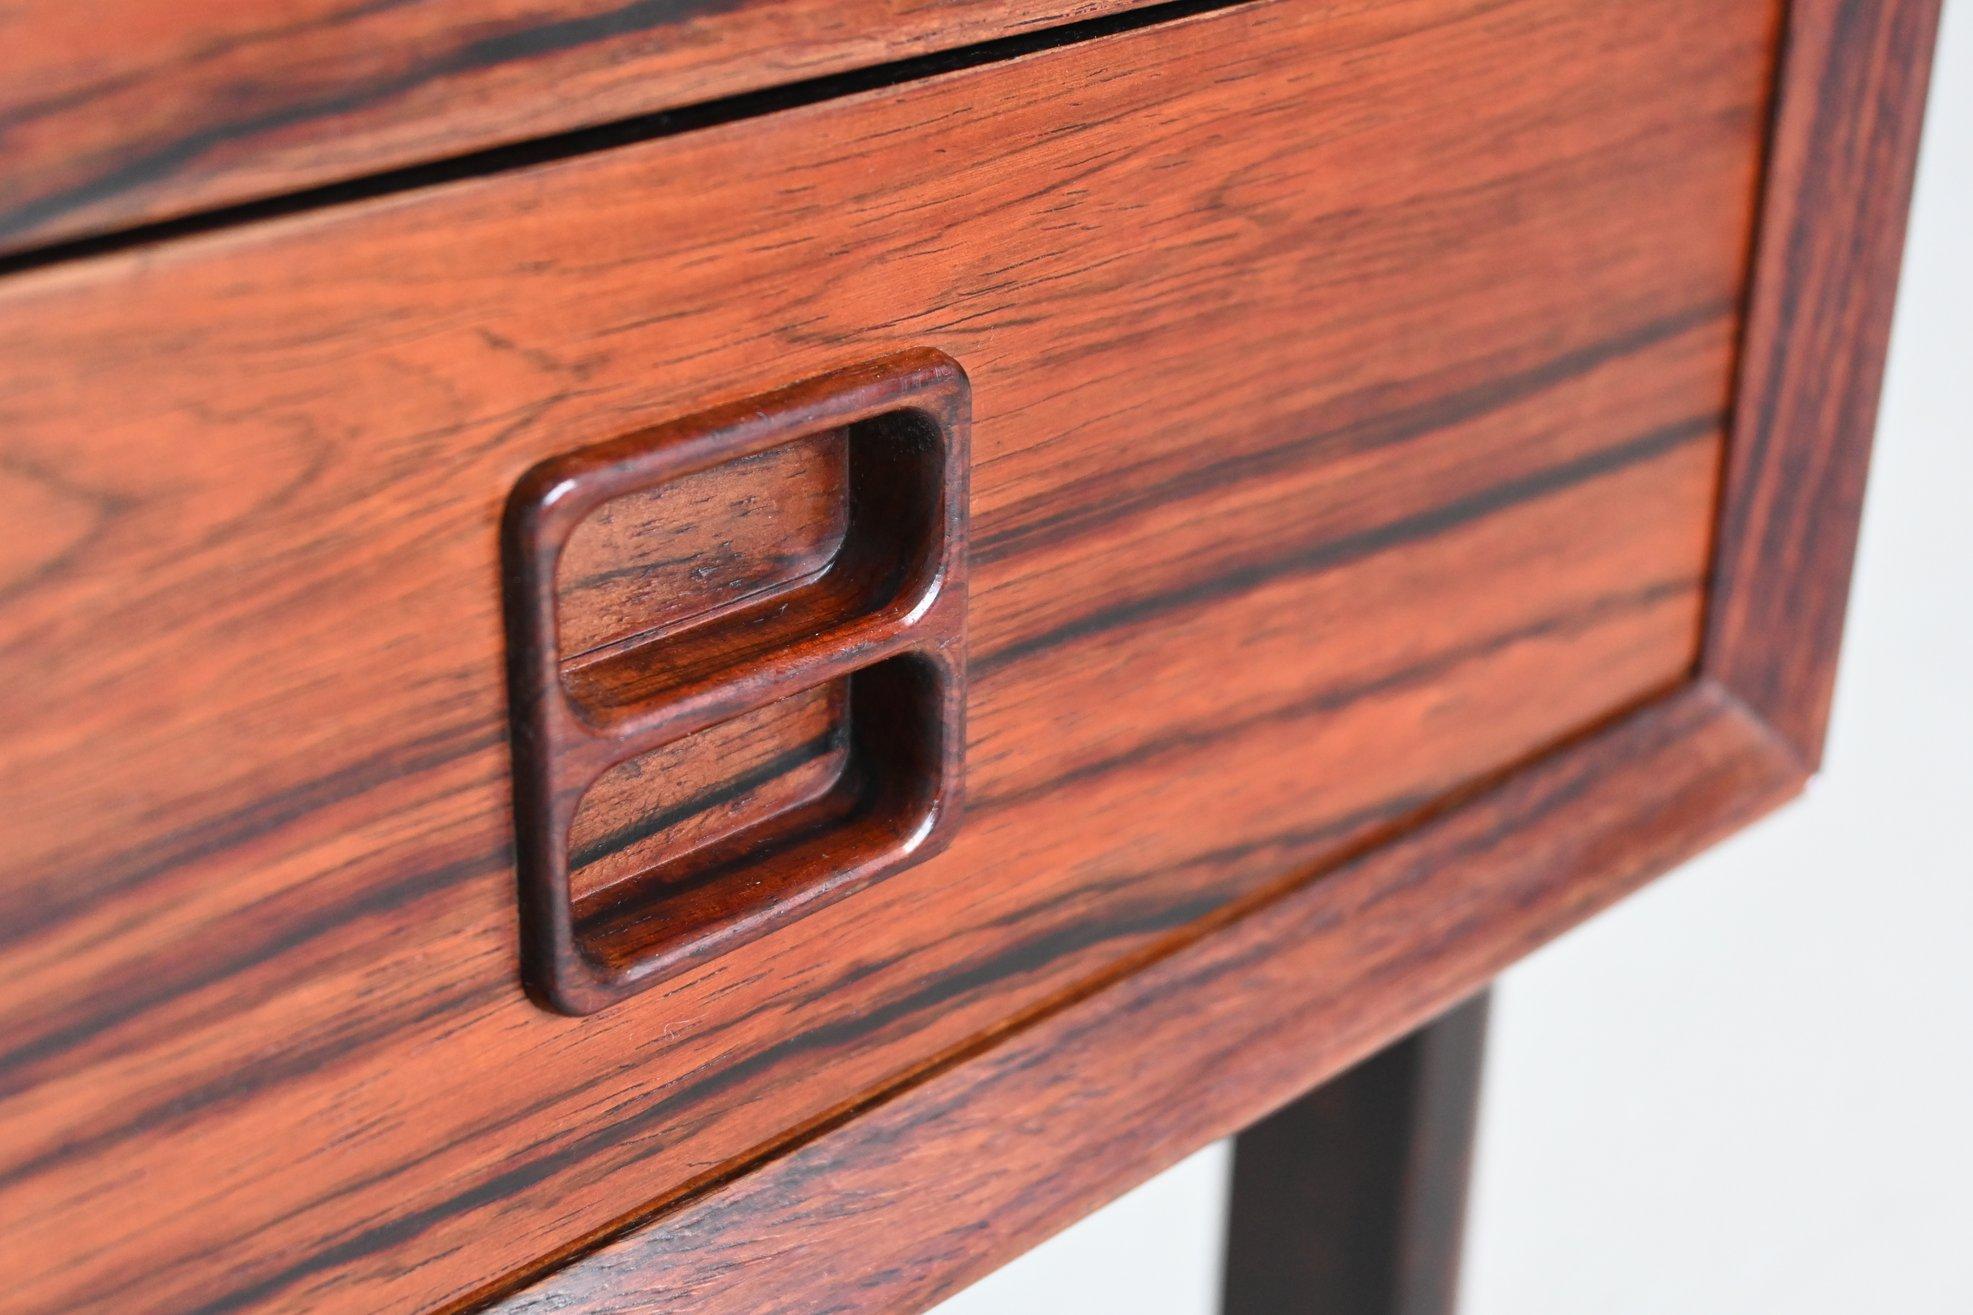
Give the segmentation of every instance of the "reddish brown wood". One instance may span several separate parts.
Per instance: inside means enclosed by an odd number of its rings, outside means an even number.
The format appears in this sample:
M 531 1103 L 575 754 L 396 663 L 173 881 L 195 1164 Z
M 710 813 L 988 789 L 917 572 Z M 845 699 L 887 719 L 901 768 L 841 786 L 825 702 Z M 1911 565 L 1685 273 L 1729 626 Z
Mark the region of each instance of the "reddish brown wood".
M 503 532 L 524 978 L 539 1001 L 567 1013 L 584 1015 L 739 947 L 945 848 L 959 819 L 963 779 L 970 390 L 963 369 L 943 354 L 923 349 L 851 368 L 548 460 L 526 473 L 509 502 Z M 679 614 L 675 604 L 634 621 L 611 591 L 612 628 L 636 627 L 603 647 L 588 647 L 596 594 L 568 588 L 567 546 L 578 541 L 578 580 L 596 581 L 613 563 L 593 556 L 622 541 L 621 524 L 587 544 L 585 527 L 632 498 L 636 516 L 691 514 L 698 534 L 755 506 L 732 492 L 750 487 L 758 460 L 794 448 L 810 454 L 819 438 L 842 446 L 840 504 L 826 515 L 832 549 L 792 580 L 744 571 L 724 606 Z M 638 766 L 685 775 L 656 800 L 663 817 L 724 818 L 685 846 L 668 819 L 672 850 L 604 884 L 571 882 L 580 850 L 574 822 L 594 786 L 623 795 L 613 770 Z M 827 702 L 822 751 L 797 754 L 804 781 L 790 797 L 780 759 L 733 762 L 734 739 L 753 740 L 766 717 L 821 694 Z M 720 571 L 724 557 L 705 551 L 687 569 Z M 632 552 L 624 565 L 642 574 L 648 558 Z M 749 801 L 749 815 L 730 817 L 736 795 Z M 661 797 L 695 781 L 684 801 Z M 681 508 L 665 504 L 666 488 L 683 495 Z M 706 497 L 708 479 L 729 492 Z
M 32 0 L 0 9 L 0 252 L 275 195 L 597 124 L 1128 10 L 1141 0 L 687 0 L 291 0 L 272 6 L 225 0 Z
M 658 1309 L 677 1296 L 704 1310 L 804 1310 L 802 1295 L 721 1280 L 763 1271 L 762 1241 L 771 1237 L 776 1259 L 835 1276 L 858 1308 L 928 1304 L 1281 1099 L 1296 1079 L 1259 1072 L 1270 1060 L 1301 1075 L 1334 1073 L 1435 1006 L 1367 1030 L 1375 1040 L 1350 1047 L 1349 1011 L 1444 979 L 1412 962 L 1377 975 L 1377 986 L 1329 979 L 1336 962 L 1399 941 L 1432 954 L 1516 934 L 1539 899 L 1523 891 L 1479 915 L 1419 906 L 1413 923 L 1384 940 L 1360 910 L 1338 909 L 1344 884 L 1406 854 L 1427 859 L 1407 874 L 1384 872 L 1365 900 L 1400 905 L 1437 881 L 1448 900 L 1494 885 L 1493 847 L 1560 833 L 1570 852 L 1522 855 L 1550 893 L 1568 890 L 1597 903 L 1612 893 L 1604 883 L 1636 881 L 1793 793 L 1820 754 L 1938 7 L 1933 0 L 1795 0 L 1764 198 L 1760 253 L 1734 424 L 1703 675 L 1688 691 L 1628 719 L 1576 749 L 1509 777 L 1501 792 L 1572 776 L 1554 795 L 1567 817 L 1486 816 L 1500 793 L 1483 795 L 1220 933 L 1079 1001 L 607 1244 L 501 1304 L 501 1311 Z M 856 1208 L 818 1219 L 809 1194 L 823 1183 Z M 1428 858 L 1431 840 L 1465 825 L 1485 836 Z M 1695 774 L 1712 740 L 1732 769 L 1700 785 Z M 909 1216 L 932 1223 L 909 1234 L 880 1235 L 867 1221 Z M 1022 1135 L 1040 1126 L 1048 1137 L 1024 1172 L 1006 1161 L 1029 1150 Z M 1476 964 L 1434 998 L 1442 1003 L 1493 970 Z M 1237 965 L 1238 987 L 1207 963 L 1215 952 Z M 1684 728 L 1643 747 L 1684 718 L 1707 723 L 1688 738 Z M 1227 1012 L 1207 1015 L 1177 1002 L 1211 1001 Z M 1647 857 L 1633 847 L 1682 837 Z M 1092 1073 L 1089 1054 L 1112 1060 Z
M 603 774 L 584 796 L 570 824 L 569 857 L 572 894 L 578 905 L 626 882 L 634 882 L 662 862 L 829 797 L 848 763 L 846 682 L 838 681 L 789 697 L 633 759 Z
M 1820 761 L 1836 667 L 1938 16 L 1938 0 L 1797 0 L 1793 6 L 1740 377 L 1705 656 L 1706 671 L 1730 687 L 1795 747 L 1812 769 Z
M 499 1289 L 642 1222 L 528 1298 L 580 1304 L 622 1257 L 738 1311 L 816 1299 L 884 1308 L 950 1288 L 1192 1146 L 1280 1104 L 1793 785 L 1770 740 L 1712 688 L 1680 694 L 1556 757 L 1555 746 L 1688 679 L 1693 669 L 1774 37 L 1767 6 L 1406 0 L 1350 7 L 1257 3 L 860 96 L 515 172 L 44 269 L 0 283 L 0 467 L 12 487 L 0 716 L 11 846 L 0 888 L 0 1175 L 0 1271 L 28 1310 L 428 1309 Z M 969 815 L 947 852 L 590 1019 L 552 1017 L 518 992 L 496 521 L 512 485 L 539 460 L 898 350 L 926 346 L 959 359 L 975 381 Z M 778 1237 L 805 1265 L 755 1263 Z
M 807 583 L 838 559 L 848 528 L 848 440 L 840 429 L 799 440 L 610 501 L 579 524 L 564 546 L 556 576 L 556 618 L 563 659 L 577 659 L 639 635 L 703 620 Z
M 1483 992 L 1242 1132 L 1234 1143 L 1222 1315 L 1454 1315 L 1458 1275 L 1489 1001 Z
M 1339 1073 L 1538 945 L 1794 793 L 1802 778 L 1791 754 L 1715 686 L 1685 691 L 1509 777 L 1385 845 L 1072 1001 L 995 1043 L 960 1055 L 880 1104 L 850 1111 L 806 1139 L 492 1306 L 503 1315 L 672 1311 L 769 1315 L 826 1309 L 921 1310 L 1210 1141 L 1246 1126 L 1305 1091 L 1310 1073 Z

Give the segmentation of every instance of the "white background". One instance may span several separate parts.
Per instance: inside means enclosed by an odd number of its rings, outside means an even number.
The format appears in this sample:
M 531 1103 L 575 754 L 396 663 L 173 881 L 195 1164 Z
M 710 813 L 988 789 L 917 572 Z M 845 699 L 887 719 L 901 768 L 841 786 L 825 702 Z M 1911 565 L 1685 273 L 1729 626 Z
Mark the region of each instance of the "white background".
M 1973 405 L 1973 0 L 1948 0 L 1826 769 L 1805 799 L 1518 966 L 1499 983 L 1484 1089 L 1462 1315 L 1969 1315 L 1973 1307 Z M 1225 1146 L 1208 1150 L 941 1307 L 938 1315 L 1202 1315 L 1214 1309 L 1227 1158 Z

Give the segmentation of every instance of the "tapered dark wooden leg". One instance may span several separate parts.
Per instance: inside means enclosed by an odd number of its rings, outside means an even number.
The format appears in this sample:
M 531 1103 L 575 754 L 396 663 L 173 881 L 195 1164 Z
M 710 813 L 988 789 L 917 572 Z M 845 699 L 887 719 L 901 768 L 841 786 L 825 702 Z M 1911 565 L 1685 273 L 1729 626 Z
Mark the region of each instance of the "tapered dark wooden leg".
M 1488 1004 L 1484 992 L 1236 1137 L 1224 1293 L 1224 1315 L 1449 1315 L 1454 1305 Z

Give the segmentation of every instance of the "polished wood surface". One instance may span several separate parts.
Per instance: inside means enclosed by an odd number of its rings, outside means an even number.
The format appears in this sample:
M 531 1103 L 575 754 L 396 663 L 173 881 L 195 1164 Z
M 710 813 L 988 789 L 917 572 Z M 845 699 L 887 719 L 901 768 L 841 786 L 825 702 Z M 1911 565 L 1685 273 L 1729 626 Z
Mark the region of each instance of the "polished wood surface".
M 839 680 L 786 698 L 630 760 L 604 773 L 584 794 L 571 820 L 569 840 L 570 894 L 578 904 L 635 881 L 666 860 L 695 851 L 827 798 L 846 767 L 850 748 L 846 724 L 847 686 Z
M 825 571 L 841 552 L 848 527 L 848 441 L 840 428 L 813 437 L 776 445 L 749 456 L 609 501 L 574 528 L 559 557 L 555 583 L 555 615 L 561 658 L 572 662 L 645 633 L 669 631 L 796 588 Z
M 1196 1145 L 1258 1117 L 1471 990 L 1492 971 L 1793 790 L 1802 762 L 1739 677 L 1809 646 L 1785 626 L 1726 642 L 1743 597 L 1830 573 L 1760 533 L 1722 582 L 1695 686 L 1779 10 L 1767 5 L 1402 2 L 1344 7 L 1269 0 L 611 149 L 18 272 L 0 284 L 0 482 L 10 500 L 0 732 L 14 832 L 1 891 L 9 1051 L 0 1061 L 0 1259 L 24 1310 L 416 1309 L 500 1298 L 519 1309 L 894 1309 L 946 1293 Z M 969 817 L 947 853 L 587 1019 L 555 1018 L 519 993 L 497 524 L 510 489 L 535 462 L 910 347 L 955 357 L 975 383 Z M 1792 461 L 1853 456 L 1865 341 L 1836 426 L 1735 450 L 1726 542 Z M 1903 124 L 1923 6 L 1888 5 L 1887 59 L 1859 64 L 1809 138 L 1879 94 Z M 1858 199 L 1909 166 L 1900 135 L 1827 167 L 1836 246 L 1890 214 Z M 623 599 L 588 594 L 603 643 Z M 1797 52 L 1791 87 L 1823 67 Z
M 1693 687 L 1535 763 L 1314 880 L 1208 928 L 1155 962 L 1116 976 L 1009 1035 L 939 1067 L 885 1101 L 827 1122 L 798 1144 L 494 1302 L 499 1315 L 611 1315 L 680 1310 L 713 1315 L 922 1310 L 1211 1141 L 1235 1133 L 1418 1026 L 1531 949 L 1794 794 L 1800 769 L 1764 728 L 1715 685 Z
M 1742 697 L 1813 769 L 1821 760 L 1897 282 L 1940 5 L 1937 0 L 1863 4 L 1824 0 L 1796 0 L 1791 7 L 1781 99 L 1773 137 L 1746 336 L 1740 354 L 1736 419 L 1720 527 L 1706 648 L 1706 666 Z
M 1234 1142 L 1221 1315 L 1454 1315 L 1458 1304 L 1458 1276 L 1489 1007 L 1483 992 L 1242 1132 Z
M 964 781 L 971 392 L 964 370 L 948 356 L 921 348 L 818 377 L 553 458 L 524 474 L 506 508 L 503 543 L 524 977 L 538 1001 L 568 1014 L 586 1014 L 723 955 L 944 849 L 959 821 Z M 804 575 L 733 568 L 734 540 L 720 539 L 677 565 L 726 583 L 723 604 L 705 608 L 702 589 L 641 619 L 631 635 L 572 655 L 567 618 L 594 618 L 597 591 L 569 588 L 571 544 L 579 582 L 601 579 L 595 554 L 609 544 L 630 550 L 614 569 L 644 575 L 651 559 L 616 517 L 597 544 L 585 532 L 628 500 L 637 503 L 632 519 L 686 515 L 699 533 L 721 523 L 758 542 L 757 520 L 786 524 L 789 509 L 757 498 L 756 460 L 791 450 L 813 462 L 819 438 L 843 448 L 818 471 L 834 502 L 820 537 L 802 525 L 792 537 Z M 664 830 L 671 845 L 640 869 L 593 880 L 596 829 L 576 823 L 599 785 L 610 800 L 610 833 Z M 606 613 L 618 628 L 641 610 L 611 590 Z M 661 790 L 626 789 L 625 768 L 639 781 L 665 776 Z M 685 496 L 675 508 L 652 494 L 668 488 Z M 677 822 L 702 823 L 689 845 Z M 796 498 L 795 511 L 814 517 L 813 499 Z M 643 807 L 626 819 L 620 804 L 635 798 Z
M 1131 10 L 1140 0 L 535 0 L 283 0 L 278 5 L 219 0 L 25 0 L 0 13 L 0 253 L 50 243 L 502 147 L 507 144 Z
M 921 1307 L 955 1290 L 1213 1139 L 1237 1131 L 1445 1008 L 1523 953 L 1798 791 L 1819 755 L 1831 682 L 1856 519 L 1855 476 L 1867 460 L 1869 430 L 1938 13 L 1936 0 L 1857 6 L 1841 0 L 1796 0 L 1790 7 L 1776 134 L 1763 187 L 1759 269 L 1742 371 L 1769 375 L 1736 397 L 1707 644 L 1695 682 L 1528 766 L 1363 855 L 968 1054 L 726 1183 L 710 1186 L 508 1296 L 501 1311 L 811 1310 L 803 1295 L 734 1279 L 789 1262 L 843 1279 L 832 1289 L 854 1308 Z M 819 1181 L 863 1206 L 847 1218 L 817 1217 L 810 1195 Z M 870 1221 L 908 1204 L 915 1228 L 880 1234 Z M 1772 426 L 1777 405 L 1801 417 L 1793 430 Z M 1822 358 L 1841 366 L 1826 383 L 1813 377 Z M 1803 471 L 1846 472 L 1807 482 Z

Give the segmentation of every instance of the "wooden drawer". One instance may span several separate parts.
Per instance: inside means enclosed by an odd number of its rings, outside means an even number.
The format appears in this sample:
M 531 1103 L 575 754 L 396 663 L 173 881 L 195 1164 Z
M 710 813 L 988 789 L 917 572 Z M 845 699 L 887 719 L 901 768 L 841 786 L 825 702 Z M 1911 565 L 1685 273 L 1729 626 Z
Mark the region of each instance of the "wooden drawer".
M 1400 828 L 1458 793 L 1687 678 L 1695 664 L 1778 12 L 1684 0 L 1318 5 L 1277 0 L 521 170 L 97 257 L 0 284 L 0 487 L 22 532 L 0 596 L 0 752 L 6 757 L 4 1214 L 11 1297 L 25 1308 L 409 1310 L 464 1299 L 647 1210 Z M 538 461 L 834 370 L 922 348 L 944 352 L 971 376 L 966 814 L 945 852 L 585 1019 L 543 1011 L 520 991 L 498 522 L 515 482 Z
M 650 134 L 638 117 L 688 107 L 701 119 L 762 110 L 719 101 L 775 87 L 781 101 L 816 100 L 845 90 L 831 75 L 868 78 L 867 68 L 976 44 L 1074 39 L 1053 27 L 1081 19 L 1087 29 L 1128 25 L 1140 0 L 945 0 L 927 5 L 885 0 L 724 0 L 706 5 L 670 0 L 289 0 L 278 6 L 144 0 L 12 4 L 0 12 L 0 253 L 81 238 L 140 222 L 173 220 L 211 207 L 273 201 L 283 206 L 329 199 L 281 196 L 299 189 L 388 190 L 404 181 L 374 174 L 438 160 L 452 171 L 474 171 L 581 151 Z

